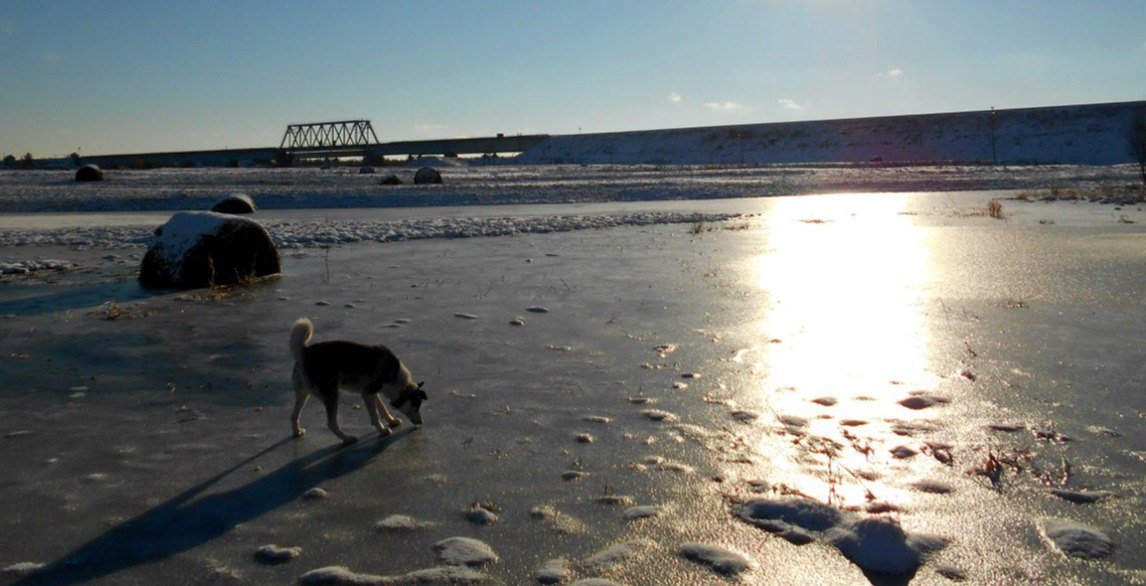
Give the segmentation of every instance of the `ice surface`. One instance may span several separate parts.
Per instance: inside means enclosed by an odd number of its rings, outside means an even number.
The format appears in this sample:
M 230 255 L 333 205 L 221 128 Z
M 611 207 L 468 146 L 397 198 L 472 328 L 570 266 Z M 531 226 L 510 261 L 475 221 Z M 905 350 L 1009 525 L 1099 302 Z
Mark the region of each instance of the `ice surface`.
M 545 559 L 574 559 L 638 536 L 652 541 L 651 551 L 625 560 L 614 579 L 632 583 L 645 576 L 668 583 L 704 580 L 707 571 L 675 555 L 684 538 L 718 544 L 768 562 L 758 581 L 773 583 L 863 583 L 865 574 L 817 532 L 777 519 L 755 519 L 785 537 L 777 539 L 728 515 L 728 499 L 805 495 L 858 520 L 869 503 L 894 505 L 909 547 L 914 527 L 954 537 L 938 561 L 960 564 L 975 580 L 1118 583 L 1145 570 L 1137 516 L 1143 498 L 1135 483 L 1143 461 L 1136 380 L 1142 304 L 1133 285 L 1144 272 L 1141 211 L 1084 203 L 1005 203 L 1010 214 L 1001 223 L 978 211 L 988 194 L 884 194 L 677 203 L 656 211 L 752 214 L 700 234 L 670 224 L 453 241 L 441 239 L 337 246 L 321 249 L 288 253 L 280 281 L 197 300 L 162 294 L 136 297 L 131 254 L 40 245 L 0 248 L 4 260 L 65 259 L 78 269 L 2 279 L 0 422 L 7 474 L 0 490 L 2 564 L 47 560 L 48 582 L 158 583 L 172 574 L 210 582 L 238 573 L 250 583 L 288 583 L 308 568 L 340 564 L 396 582 L 411 569 L 437 564 L 428 545 L 453 535 L 479 536 L 501 559 L 482 570 L 490 583 L 529 584 Z M 301 314 L 313 318 L 325 336 L 388 344 L 427 382 L 426 427 L 345 449 L 319 434 L 289 438 L 291 362 L 283 347 L 290 322 Z M 581 209 L 313 210 L 268 217 L 311 243 L 349 243 L 381 225 L 430 226 L 425 234 L 446 234 L 449 224 L 496 228 L 544 223 L 533 218 L 628 214 L 629 204 Z M 1105 560 L 1083 564 L 1036 537 L 1039 516 L 1071 513 L 1121 542 Z M 987 450 L 1017 459 L 1000 492 L 965 474 Z M 1098 505 L 1074 505 L 1051 495 L 1043 477 L 1060 484 L 1070 463 L 1069 490 L 1097 486 L 1119 496 Z M 461 518 L 462 504 L 491 497 L 511 504 L 497 526 L 473 527 Z M 254 563 L 250 554 L 261 545 L 284 540 L 304 550 L 304 566 Z M 902 443 L 917 449 L 941 441 L 956 447 L 954 466 L 940 466 L 931 456 L 892 461 L 887 452 Z M 988 431 L 991 422 L 1070 432 L 1080 441 L 1062 444 Z M 396 512 L 433 524 L 412 534 L 375 532 L 375 521 Z M 749 408 L 799 424 L 794 436 L 779 425 L 736 425 L 728 413 Z M 679 194 L 681 173 L 647 169 L 642 193 Z M 1008 181 L 1028 171 L 932 169 L 901 172 Z M 895 403 L 913 389 L 953 399 L 948 407 L 913 411 Z M 627 506 L 603 507 L 603 502 L 657 503 L 669 518 L 627 522 Z M 157 220 L 75 237 L 119 246 L 120 229 L 145 235 Z M 353 434 L 368 429 L 359 399 L 345 399 L 342 423 Z M 141 317 L 110 320 L 88 313 L 112 298 Z M 1071 184 L 1108 171 L 1071 168 L 1043 171 Z M 640 411 L 654 406 L 691 423 L 649 423 Z M 682 368 L 706 374 L 688 389 L 672 389 Z M 547 503 L 556 514 L 528 520 L 521 504 Z M 303 413 L 311 430 L 325 426 L 321 405 Z M 763 170 L 731 170 L 763 191 Z M 316 486 L 331 491 L 328 501 L 304 502 L 301 495 Z M 860 258 L 848 250 L 885 239 L 888 246 Z M 577 533 L 567 536 L 552 519 L 577 519 Z M 696 470 L 690 475 L 656 470 L 671 461 Z M 750 187 L 713 182 L 712 190 L 746 194 Z M 579 447 L 570 437 L 591 430 L 597 443 Z M 35 228 L 1 230 L 32 243 Z M 528 328 L 505 327 L 516 314 L 528 316 Z M 678 344 L 665 358 L 653 358 L 665 340 Z M 805 271 L 788 279 L 777 258 Z M 563 472 L 593 473 L 577 482 L 562 482 Z M 943 580 L 926 564 L 918 581 Z M 881 326 L 849 329 L 871 314 Z M 578 349 L 565 355 L 545 350 L 549 343 Z M 565 180 L 601 170 L 564 169 Z M 951 373 L 973 367 L 974 385 Z M 612 417 L 609 425 L 581 421 L 591 415 Z M 868 420 L 866 426 L 841 428 L 844 419 Z M 833 407 L 812 402 L 824 396 L 841 397 Z M 484 317 L 476 322 L 451 317 L 461 311 Z M 839 444 L 830 458 L 814 448 Z M 1117 428 L 1121 438 L 1091 431 Z M 483 221 L 521 215 L 521 222 Z

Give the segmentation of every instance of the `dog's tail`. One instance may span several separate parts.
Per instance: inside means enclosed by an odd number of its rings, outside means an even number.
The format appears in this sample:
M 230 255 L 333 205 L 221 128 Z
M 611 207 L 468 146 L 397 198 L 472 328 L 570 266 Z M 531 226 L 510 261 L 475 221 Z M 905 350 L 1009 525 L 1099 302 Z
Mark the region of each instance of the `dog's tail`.
M 305 317 L 301 317 L 295 321 L 290 338 L 290 346 L 291 352 L 295 360 L 301 362 L 303 359 L 304 350 L 309 342 L 313 333 L 313 325 L 311 321 Z

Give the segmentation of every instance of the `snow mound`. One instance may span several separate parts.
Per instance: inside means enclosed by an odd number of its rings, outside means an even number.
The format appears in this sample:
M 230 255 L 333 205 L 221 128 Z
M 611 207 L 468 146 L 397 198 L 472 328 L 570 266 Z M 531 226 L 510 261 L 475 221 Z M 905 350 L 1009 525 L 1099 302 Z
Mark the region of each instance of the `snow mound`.
M 310 489 L 306 491 L 302 495 L 304 499 L 312 500 L 325 499 L 329 497 L 329 493 L 324 489 L 317 487 Z
M 563 558 L 557 558 L 546 561 L 538 570 L 535 575 L 536 580 L 542 584 L 559 584 L 567 581 L 571 578 L 571 573 L 569 561 Z
M 582 533 L 587 530 L 585 524 L 576 518 L 561 512 L 552 506 L 547 504 L 542 504 L 532 508 L 529 512 L 531 518 L 542 521 L 558 533 L 567 534 Z
M 0 275 L 20 275 L 42 270 L 65 270 L 76 267 L 75 263 L 62 260 L 47 259 L 38 261 L 32 260 L 0 263 Z
M 681 547 L 681 555 L 687 559 L 709 566 L 718 573 L 731 576 L 736 575 L 753 567 L 753 562 L 745 554 L 717 546 L 693 542 L 686 542 Z
M 659 516 L 664 513 L 661 507 L 649 505 L 645 505 L 643 506 L 636 506 L 628 508 L 623 514 L 625 519 L 632 520 L 650 518 Z
M 451 565 L 479 566 L 489 563 L 496 563 L 499 559 L 495 552 L 485 543 L 476 539 L 464 537 L 451 537 L 433 544 L 433 550 L 444 563 Z
M 302 576 L 300 581 L 304 584 L 312 585 L 351 586 L 366 586 L 400 584 L 470 584 L 484 581 L 485 575 L 469 568 L 454 566 L 437 567 L 424 569 L 397 576 L 385 576 L 357 573 L 342 566 L 328 566 L 309 571 Z
M 435 523 L 419 520 L 406 515 L 396 514 L 387 517 L 377 522 L 375 526 L 378 530 L 396 532 L 421 530 L 433 527 Z
M 806 499 L 784 498 L 752 500 L 741 504 L 732 511 L 741 519 L 776 534 L 799 546 L 820 539 L 832 544 L 848 559 L 865 570 L 876 573 L 902 575 L 914 573 L 930 553 L 944 547 L 947 541 L 940 537 L 907 534 L 895 519 L 884 517 L 871 517 L 859 519 L 856 514 Z
M 496 513 L 476 502 L 466 511 L 465 515 L 466 519 L 472 523 L 483 526 L 492 524 L 498 522 L 499 518 Z
M 850 520 L 850 514 L 845 511 L 807 499 L 787 498 L 778 500 L 768 499 L 753 500 L 742 504 L 734 513 L 746 522 L 774 532 L 773 528 L 793 527 L 808 531 L 826 531 L 841 525 Z
M 1091 504 L 1111 497 L 1112 493 L 1105 491 L 1072 490 L 1062 489 L 1052 489 L 1051 493 L 1060 498 L 1078 504 Z
M 647 419 L 657 422 L 675 422 L 680 420 L 679 416 L 673 413 L 657 409 L 645 409 L 640 412 L 641 415 Z
M 46 564 L 33 562 L 21 562 L 7 566 L 0 570 L 0 575 L 10 577 L 28 576 L 33 574 L 44 568 Z
M 945 546 L 947 541 L 937 537 L 908 535 L 896 520 L 884 517 L 874 517 L 861 520 L 849 526 L 835 529 L 828 535 L 829 540 L 850 560 L 862 569 L 875 573 L 901 575 L 912 574 L 920 567 L 928 554 Z
M 301 547 L 282 547 L 275 544 L 269 544 L 261 547 L 256 551 L 256 557 L 263 562 L 272 563 L 284 563 L 292 560 L 298 557 L 303 553 Z
M 1117 545 L 1104 533 L 1096 529 L 1084 525 L 1061 519 L 1052 518 L 1043 520 L 1042 527 L 1042 532 L 1048 540 L 1066 555 L 1079 558 L 1094 559 L 1103 558 L 1113 553 Z
M 649 542 L 634 540 L 612 545 L 594 554 L 583 561 L 583 566 L 592 573 L 602 573 L 610 570 L 639 555 L 641 551 L 649 547 Z

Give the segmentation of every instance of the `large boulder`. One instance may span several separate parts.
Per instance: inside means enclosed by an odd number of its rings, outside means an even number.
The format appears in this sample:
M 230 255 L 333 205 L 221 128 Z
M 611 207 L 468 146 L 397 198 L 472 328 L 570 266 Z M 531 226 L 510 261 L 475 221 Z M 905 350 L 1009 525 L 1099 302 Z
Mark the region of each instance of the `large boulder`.
M 386 177 L 381 181 L 381 185 L 400 185 L 404 182 L 396 175 L 392 174 Z
M 254 278 L 280 273 L 280 260 L 278 251 L 266 230 L 258 223 L 248 218 L 212 212 L 181 212 L 175 214 L 166 224 L 157 228 L 142 262 L 139 280 L 145 288 L 197 288 L 238 284 Z
M 439 171 L 431 167 L 421 167 L 416 173 L 414 177 L 414 184 L 442 184 L 442 178 Z
M 235 193 L 227 196 L 223 199 L 219 201 L 212 207 L 211 211 L 226 214 L 247 214 L 257 212 L 257 207 L 253 200 L 247 195 L 242 193 Z
M 104 173 L 101 168 L 93 164 L 89 164 L 81 167 L 76 171 L 75 178 L 76 181 L 102 181 L 104 178 Z

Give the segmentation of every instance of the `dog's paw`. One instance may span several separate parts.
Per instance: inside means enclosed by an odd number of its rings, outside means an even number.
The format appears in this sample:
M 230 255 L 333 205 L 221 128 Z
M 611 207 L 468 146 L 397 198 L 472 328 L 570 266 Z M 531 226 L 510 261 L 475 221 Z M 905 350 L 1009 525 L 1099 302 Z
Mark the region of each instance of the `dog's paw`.
M 380 437 L 386 437 L 390 436 L 393 432 L 388 428 L 384 426 L 380 426 L 378 430 Z
M 400 419 L 394 418 L 396 419 L 389 420 L 388 423 L 391 428 L 398 427 L 402 425 L 402 421 Z
M 306 433 L 306 429 L 300 428 L 299 428 L 294 431 L 294 437 L 298 438 L 304 436 Z

